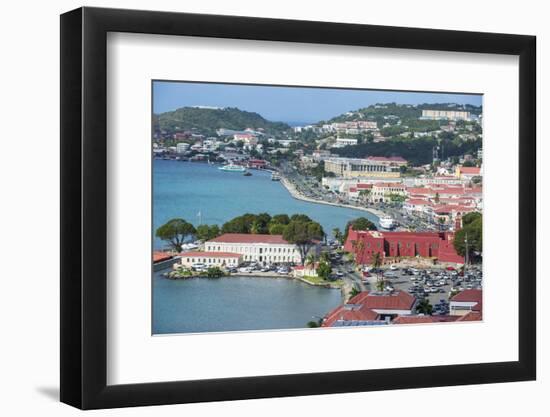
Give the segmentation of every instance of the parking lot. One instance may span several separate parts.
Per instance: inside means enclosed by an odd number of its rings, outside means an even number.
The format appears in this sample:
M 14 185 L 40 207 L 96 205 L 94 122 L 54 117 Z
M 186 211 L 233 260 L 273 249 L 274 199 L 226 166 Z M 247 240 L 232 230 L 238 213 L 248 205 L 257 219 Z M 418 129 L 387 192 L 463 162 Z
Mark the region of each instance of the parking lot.
M 376 271 L 371 269 L 366 275 L 365 279 L 368 283 L 371 289 L 376 289 L 376 285 L 379 278 L 383 277 L 386 284 L 385 290 L 389 291 L 396 290 L 406 291 L 420 300 L 428 299 L 430 304 L 434 307 L 434 314 L 448 314 L 448 302 L 450 294 L 462 291 L 466 289 L 482 289 L 482 273 L 480 269 L 476 267 L 469 267 L 464 274 L 452 268 L 432 268 L 428 269 L 400 268 L 397 266 L 393 265 Z

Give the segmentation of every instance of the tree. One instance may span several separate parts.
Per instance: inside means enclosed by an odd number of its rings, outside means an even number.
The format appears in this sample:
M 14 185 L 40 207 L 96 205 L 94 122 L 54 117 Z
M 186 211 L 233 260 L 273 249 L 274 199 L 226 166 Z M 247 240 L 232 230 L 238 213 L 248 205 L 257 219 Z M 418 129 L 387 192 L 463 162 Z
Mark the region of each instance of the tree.
M 348 222 L 344 231 L 343 242 L 347 241 L 348 236 L 350 227 L 355 231 L 377 230 L 376 226 L 373 222 L 368 219 L 364 217 L 360 217 L 355 219 Z
M 453 244 L 458 254 L 462 256 L 466 256 L 466 238 L 468 245 L 468 257 L 474 252 L 482 253 L 483 244 L 482 243 L 482 217 L 481 213 L 475 212 L 464 215 L 462 219 L 463 227 L 456 232 L 454 237 Z
M 320 255 L 320 260 L 324 262 L 330 263 L 330 256 L 328 252 L 327 251 L 323 251 Z
M 337 227 L 332 230 L 333 235 L 337 242 L 338 241 L 341 245 L 343 242 L 343 235 L 339 228 L 338 229 Z
M 283 234 L 286 227 L 286 225 L 278 223 L 270 223 L 268 230 L 269 234 L 274 235 L 281 235 Z
M 224 272 L 218 267 L 209 267 L 207 270 L 206 274 L 208 278 L 219 278 L 224 276 Z
M 385 287 L 385 281 L 380 275 L 378 270 L 382 264 L 382 258 L 380 252 L 376 252 L 372 254 L 371 259 L 371 265 L 375 271 L 377 279 L 376 284 L 376 289 L 379 291 L 383 291 Z
M 304 215 L 296 215 L 291 217 L 291 220 L 284 230 L 283 237 L 288 242 L 296 245 L 300 253 L 302 266 L 310 249 L 316 245 L 318 241 L 323 240 L 324 234 L 322 227 L 319 223 L 313 221 Z
M 416 308 L 416 312 L 420 314 L 428 315 L 432 315 L 433 310 L 433 306 L 432 306 L 427 298 L 425 298 L 417 304 Z
M 355 287 L 352 287 L 352 288 L 350 292 L 350 299 L 361 293 L 362 292 Z
M 172 249 L 178 252 L 182 252 L 182 246 L 186 239 L 196 233 L 196 230 L 192 224 L 180 218 L 176 218 L 170 220 L 166 223 L 157 229 L 155 235 L 162 240 L 168 243 Z
M 306 257 L 304 265 L 312 266 L 314 265 L 316 261 L 316 257 L 315 254 L 311 253 L 306 256 Z
M 219 226 L 215 225 L 211 225 L 211 226 L 204 224 L 203 224 L 196 227 L 196 236 L 199 240 L 206 241 L 214 238 L 218 236 L 219 236 L 220 232 Z
M 316 328 L 320 327 L 318 322 L 314 321 L 310 321 L 307 323 L 307 327 L 310 328 Z
M 316 271 L 318 276 L 322 278 L 324 280 L 328 280 L 332 271 L 332 269 L 329 263 L 322 261 L 324 262 L 320 262 Z
M 437 191 L 434 198 L 434 202 L 437 204 L 439 204 L 440 200 L 440 196 L 438 192 Z

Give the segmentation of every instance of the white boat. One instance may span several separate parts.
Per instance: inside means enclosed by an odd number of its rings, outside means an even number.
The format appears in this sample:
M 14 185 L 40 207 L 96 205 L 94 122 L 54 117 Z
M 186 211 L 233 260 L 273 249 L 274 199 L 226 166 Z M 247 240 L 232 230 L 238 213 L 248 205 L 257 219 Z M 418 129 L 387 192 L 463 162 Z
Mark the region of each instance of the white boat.
M 379 223 L 380 227 L 384 228 L 385 229 L 392 229 L 396 226 L 395 221 L 392 217 L 386 215 L 381 217 L 380 216 Z
M 271 179 L 273 181 L 280 181 L 281 179 L 280 175 L 278 173 L 274 172 L 272 172 Z
M 242 166 L 233 164 L 234 163 L 230 163 L 219 168 L 220 170 L 230 172 L 245 172 L 246 170 L 246 168 Z

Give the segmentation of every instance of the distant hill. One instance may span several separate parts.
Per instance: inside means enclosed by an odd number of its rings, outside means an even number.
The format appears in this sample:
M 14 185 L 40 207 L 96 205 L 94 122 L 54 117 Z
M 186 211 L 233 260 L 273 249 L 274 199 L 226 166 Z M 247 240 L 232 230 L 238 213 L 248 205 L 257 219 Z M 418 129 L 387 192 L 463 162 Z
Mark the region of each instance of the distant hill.
M 281 122 L 273 122 L 266 120 L 259 113 L 243 111 L 237 108 L 222 108 L 218 109 L 212 108 L 184 107 L 177 110 L 154 115 L 154 119 L 155 127 L 169 132 L 188 131 L 193 130 L 206 135 L 214 135 L 216 130 L 220 128 L 235 130 L 243 130 L 247 128 L 258 129 L 263 129 L 268 134 L 279 133 L 291 128 L 286 124 Z
M 336 122 L 341 122 L 351 120 L 384 120 L 384 116 L 396 116 L 406 123 L 407 122 L 418 119 L 422 114 L 422 109 L 443 110 L 461 110 L 468 111 L 473 114 L 478 115 L 482 113 L 482 106 L 474 106 L 469 104 L 463 105 L 452 103 L 438 103 L 410 105 L 391 103 L 379 103 L 362 108 L 339 115 L 329 120 L 329 123 Z

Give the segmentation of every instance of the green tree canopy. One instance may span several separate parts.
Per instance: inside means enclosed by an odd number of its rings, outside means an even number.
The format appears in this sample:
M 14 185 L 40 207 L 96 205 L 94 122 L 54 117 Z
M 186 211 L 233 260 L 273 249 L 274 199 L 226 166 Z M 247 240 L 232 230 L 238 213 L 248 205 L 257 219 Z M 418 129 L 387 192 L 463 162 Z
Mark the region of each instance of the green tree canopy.
M 475 251 L 481 253 L 482 251 L 482 214 L 477 212 L 465 214 L 462 219 L 463 227 L 455 233 L 454 241 L 453 242 L 455 249 L 459 255 L 464 256 L 466 255 L 466 238 L 468 243 L 469 256 Z
M 220 229 L 218 225 L 209 225 L 203 224 L 196 227 L 196 237 L 201 240 L 206 241 L 214 238 L 220 235 Z
M 373 222 L 368 219 L 364 217 L 360 217 L 353 220 L 349 221 L 346 225 L 344 232 L 343 241 L 346 242 L 349 232 L 350 225 L 354 231 L 365 230 L 377 230 L 376 226 Z
M 308 253 L 313 246 L 324 237 L 324 232 L 321 225 L 318 223 L 310 220 L 309 217 L 302 215 L 296 215 L 291 217 L 291 220 L 284 230 L 283 237 L 287 241 L 296 245 L 300 253 L 302 266 Z
M 168 242 L 171 248 L 178 252 L 182 252 L 182 246 L 186 239 L 196 233 L 194 226 L 181 218 L 176 218 L 170 220 L 166 223 L 157 229 L 155 235 L 162 240 Z
M 328 280 L 332 271 L 332 269 L 330 263 L 323 261 L 321 262 L 320 262 L 316 271 L 318 276 L 323 279 Z

